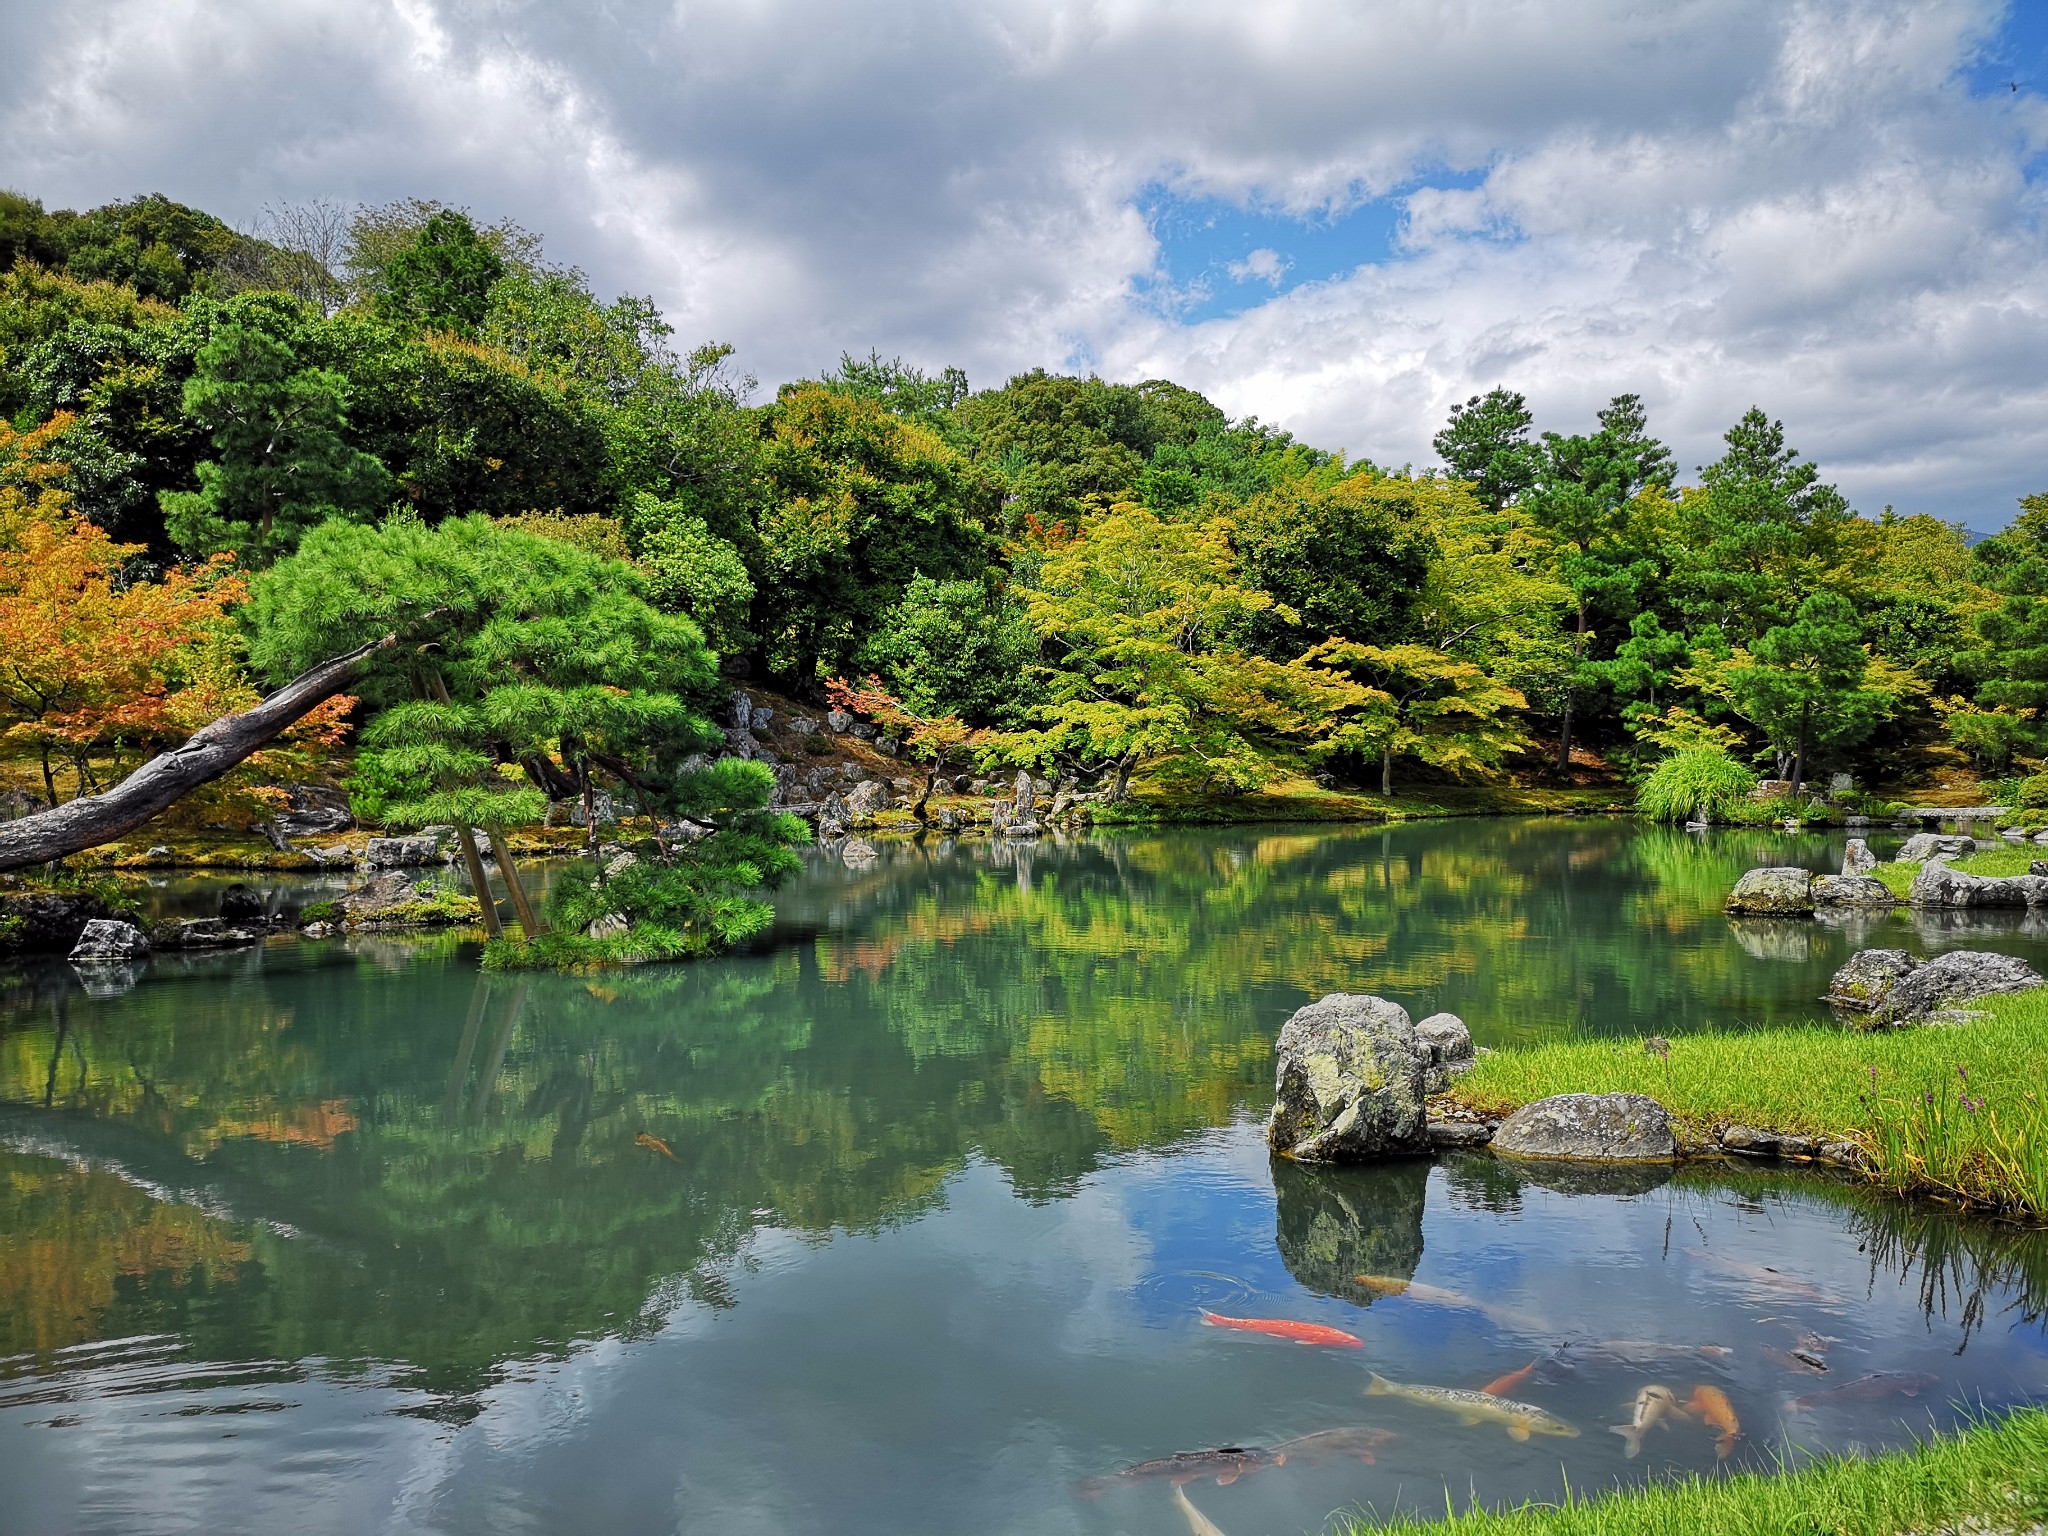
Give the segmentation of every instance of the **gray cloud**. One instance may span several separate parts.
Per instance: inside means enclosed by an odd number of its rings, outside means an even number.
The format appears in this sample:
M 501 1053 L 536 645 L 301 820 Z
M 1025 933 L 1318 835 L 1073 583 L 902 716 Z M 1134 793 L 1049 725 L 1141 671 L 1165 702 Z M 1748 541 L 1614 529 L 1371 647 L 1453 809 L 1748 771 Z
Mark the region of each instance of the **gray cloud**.
M 1310 438 L 1389 462 L 1421 461 L 1451 401 L 1503 381 L 1528 390 L 1546 426 L 1577 427 L 1613 392 L 1638 389 L 1687 466 L 1714 455 L 1718 430 L 1756 400 L 1857 499 L 1995 523 L 2043 476 L 2041 195 L 2021 171 L 2048 138 L 2048 115 L 2033 95 L 1972 99 L 1955 75 L 2000 20 L 1994 0 L 1700 0 L 1646 8 L 1630 0 L 1414 0 L 1363 7 L 1325 0 L 1266 7 L 1184 0 L 841 6 L 810 0 L 586 6 L 443 0 L 86 0 L 52 12 L 5 0 L 0 42 L 13 62 L 0 95 L 0 152 L 21 189 L 76 206 L 153 188 L 246 221 L 273 200 L 436 195 L 520 220 L 606 288 L 652 292 L 687 338 L 729 338 L 765 380 L 818 370 L 846 347 L 963 364 L 980 383 L 1033 364 L 1092 363 L 1114 377 L 1173 376 Z M 1485 171 L 1477 188 L 1415 193 L 1400 259 L 1286 291 L 1228 319 L 1181 325 L 1138 302 L 1134 284 L 1161 271 L 1159 247 L 1132 202 L 1143 188 L 1338 212 L 1436 167 Z

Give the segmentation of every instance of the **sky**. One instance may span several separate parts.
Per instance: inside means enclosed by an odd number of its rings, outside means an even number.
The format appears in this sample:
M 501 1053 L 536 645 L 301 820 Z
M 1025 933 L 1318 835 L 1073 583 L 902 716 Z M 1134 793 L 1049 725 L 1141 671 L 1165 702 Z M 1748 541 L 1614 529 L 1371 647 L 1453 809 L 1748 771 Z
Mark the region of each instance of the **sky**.
M 1454 403 L 1501 384 L 1526 393 L 1540 429 L 1581 432 L 1614 393 L 1637 392 L 1688 476 L 1747 406 L 1762 405 L 1863 511 L 1929 512 L 1988 531 L 2048 482 L 2048 263 L 2048 0 L 975 0 L 584 0 L 0 0 L 0 183 L 61 208 L 158 191 L 254 229 L 267 205 L 431 197 L 528 227 L 603 292 L 652 295 L 686 343 L 729 341 L 765 389 L 872 349 L 988 386 L 1031 366 L 1177 381 L 1316 444 L 1391 467 L 1434 463 L 1429 441 Z

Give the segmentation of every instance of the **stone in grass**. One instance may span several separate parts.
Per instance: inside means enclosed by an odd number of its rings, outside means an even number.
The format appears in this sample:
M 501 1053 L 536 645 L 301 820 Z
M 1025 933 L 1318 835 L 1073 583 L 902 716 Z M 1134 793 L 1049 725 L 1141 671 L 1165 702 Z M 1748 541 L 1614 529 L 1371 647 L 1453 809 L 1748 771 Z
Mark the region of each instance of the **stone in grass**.
M 1875 948 L 1858 951 L 1836 972 L 1824 1000 L 1841 1009 L 1865 1013 L 1874 1012 L 1895 985 L 1918 967 L 1918 959 L 1903 949 Z
M 1742 875 L 1728 899 L 1725 910 L 1732 914 L 1758 916 L 1811 916 L 1814 906 L 1812 892 L 1813 874 L 1804 868 L 1788 867 L 1753 868 Z
M 1360 1160 L 1427 1152 L 1430 1144 L 1424 1103 L 1429 1059 L 1405 1008 L 1372 995 L 1331 994 L 1294 1012 L 1277 1039 L 1276 1101 L 1267 1126 L 1268 1145 L 1278 1154 L 1302 1161 Z
M 1535 1159 L 1632 1162 L 1672 1161 L 1677 1156 L 1677 1142 L 1666 1110 L 1656 1100 L 1640 1094 L 1609 1093 L 1605 1094 L 1566 1094 L 1537 1101 L 1514 1112 L 1498 1126 L 1491 1145 L 1497 1153 Z
M 91 962 L 122 962 L 147 956 L 151 950 L 147 936 L 134 924 L 116 919 L 92 919 L 86 923 L 69 957 L 72 961 Z
M 1971 835 L 1922 832 L 1909 837 L 1897 854 L 1898 862 L 1917 863 L 1936 857 L 1960 857 L 1975 851 L 1976 839 Z
M 1918 966 L 1891 987 L 1873 1013 L 1873 1022 L 1892 1025 L 1922 1022 L 1934 1016 L 1944 1006 L 1982 996 L 2031 990 L 2048 984 L 2035 968 L 2023 960 L 1996 952 L 1948 951 Z
M 1898 899 L 1882 881 L 1867 875 L 1821 875 L 1813 878 L 1810 889 L 1811 899 L 1815 908 L 1867 907 L 1889 909 L 1897 904 Z

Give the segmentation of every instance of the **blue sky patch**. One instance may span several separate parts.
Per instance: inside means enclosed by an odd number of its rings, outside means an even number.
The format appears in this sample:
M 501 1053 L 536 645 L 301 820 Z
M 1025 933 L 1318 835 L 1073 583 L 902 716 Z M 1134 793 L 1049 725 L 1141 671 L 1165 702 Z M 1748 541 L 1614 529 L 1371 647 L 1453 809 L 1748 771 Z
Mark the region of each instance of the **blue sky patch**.
M 1984 95 L 2048 94 L 2048 5 L 2039 0 L 2011 0 L 1998 30 L 1962 74 L 1973 94 Z
M 1138 281 L 1140 298 L 1177 321 L 1192 323 L 1240 314 L 1302 284 L 1343 276 L 1363 265 L 1396 260 L 1409 197 L 1421 188 L 1471 189 L 1485 180 L 1486 169 L 1464 172 L 1440 172 L 1416 179 L 1381 197 L 1335 214 L 1298 215 L 1255 201 L 1242 205 L 1220 198 L 1189 198 L 1158 182 L 1143 189 L 1136 203 L 1160 243 L 1160 272 Z

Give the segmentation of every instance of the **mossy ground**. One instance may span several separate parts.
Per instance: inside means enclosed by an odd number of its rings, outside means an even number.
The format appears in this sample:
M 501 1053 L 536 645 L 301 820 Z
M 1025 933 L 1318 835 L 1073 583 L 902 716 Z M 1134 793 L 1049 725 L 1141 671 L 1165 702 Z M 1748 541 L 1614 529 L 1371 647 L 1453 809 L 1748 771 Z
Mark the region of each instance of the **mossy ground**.
M 2048 850 L 2031 845 L 2012 845 L 1969 855 L 1948 861 L 1950 867 L 1964 873 L 1998 877 L 2027 874 L 2032 861 L 2048 856 Z M 1923 867 L 1920 862 L 1895 862 L 1880 863 L 1871 873 L 1902 899 L 1908 895 L 1911 883 Z
M 1649 1054 L 1640 1040 L 1578 1040 L 1488 1052 L 1453 1090 L 1456 1101 L 1485 1113 L 1499 1113 L 1561 1093 L 1627 1091 L 1647 1094 L 1665 1105 L 1691 1140 L 1705 1146 L 1720 1125 L 1737 1124 L 1856 1143 L 1870 1156 L 1876 1181 L 1895 1192 L 1953 1199 L 2030 1221 L 2048 1220 L 2048 990 L 1979 999 L 1964 1022 L 1879 1032 L 1857 1031 L 1833 1024 L 1751 1031 L 1705 1031 L 1672 1039 L 1668 1056 Z
M 1399 1517 L 1383 1522 L 1354 1522 L 1349 1529 L 1407 1536 L 1456 1531 L 1461 1536 L 1809 1536 L 1894 1536 L 1907 1532 L 1934 1533 L 1962 1528 L 1985 1533 L 2025 1532 L 2048 1516 L 2048 1413 L 2031 1410 L 1931 1439 L 1910 1452 L 1871 1459 L 1828 1459 L 1774 1473 L 1747 1473 L 1724 1477 L 1692 1477 L 1674 1483 L 1571 1501 L 1563 1506 L 1531 1506 L 1501 1511 L 1470 1510 L 1434 1520 Z

